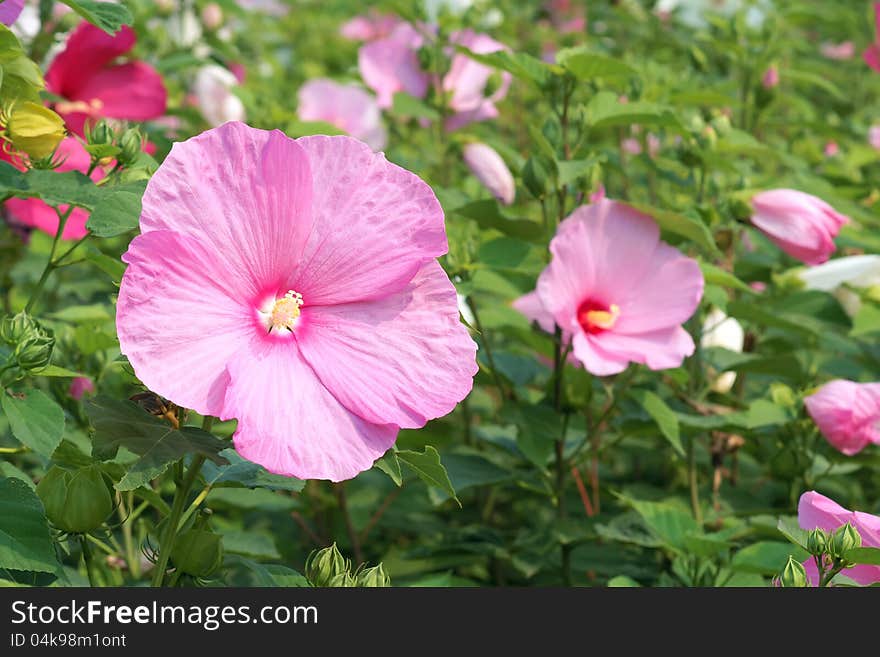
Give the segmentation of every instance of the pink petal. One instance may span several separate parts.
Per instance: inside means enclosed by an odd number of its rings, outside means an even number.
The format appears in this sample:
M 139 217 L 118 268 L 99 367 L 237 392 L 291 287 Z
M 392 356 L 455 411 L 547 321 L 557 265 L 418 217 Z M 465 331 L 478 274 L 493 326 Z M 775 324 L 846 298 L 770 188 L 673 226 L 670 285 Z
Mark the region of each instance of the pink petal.
M 84 20 L 68 37 L 64 50 L 59 53 L 52 62 L 45 76 L 47 89 L 57 95 L 67 98 L 76 97 L 79 91 L 98 71 L 118 57 L 132 49 L 136 41 L 136 34 L 129 26 L 122 26 L 119 32 L 112 36 Z
M 167 101 L 167 93 L 160 74 L 149 65 L 142 62 L 131 62 L 99 70 L 89 78 L 72 94 L 67 97 L 71 100 L 82 100 L 87 102 L 97 98 L 101 106 L 95 111 L 99 116 L 132 121 L 143 121 L 159 117 L 165 113 Z
M 450 106 L 455 112 L 475 111 L 485 100 L 484 90 L 494 69 L 478 62 L 464 54 L 455 54 L 452 58 L 450 69 L 443 80 L 443 89 L 451 93 Z M 479 34 L 468 29 L 453 34 L 450 40 L 454 44 L 462 46 L 477 54 L 486 54 L 507 49 L 503 44 L 484 34 Z M 493 96 L 492 100 L 500 100 L 506 93 L 506 88 L 500 96 Z
M 692 337 L 680 326 L 673 327 L 630 335 L 618 333 L 616 328 L 597 334 L 588 336 L 590 342 L 610 356 L 644 364 L 653 370 L 659 370 L 679 367 L 685 358 L 693 354 L 695 346 Z
M 0 4 L 0 22 L 7 26 L 11 26 L 16 21 L 24 6 L 24 0 L 6 0 Z
M 410 24 L 402 23 L 387 37 L 373 41 L 361 47 L 358 54 L 359 70 L 364 81 L 377 95 L 377 101 L 380 108 L 390 108 L 393 104 L 393 97 L 396 92 L 402 91 L 418 98 L 424 97 L 428 88 L 428 76 L 420 67 L 417 51 L 424 41 L 422 37 Z
M 199 413 L 217 415 L 223 410 L 226 387 L 228 383 L 227 363 L 247 342 L 254 332 L 254 319 L 248 310 L 246 291 L 232 269 L 210 246 L 208 241 L 158 229 L 135 237 L 123 259 L 129 265 L 122 279 L 117 304 L 117 330 L 122 353 L 126 355 L 143 383 L 151 390 Z
M 850 520 L 851 512 L 830 499 L 814 491 L 803 493 L 798 504 L 798 523 L 801 528 L 807 531 L 818 528 L 827 531 L 833 531 Z
M 379 300 L 327 306 L 305 307 L 296 336 L 302 354 L 323 383 L 346 408 L 368 421 L 379 424 L 395 424 L 403 428 L 419 428 L 429 420 L 448 414 L 471 390 L 473 377 L 477 370 L 475 344 L 460 321 L 455 289 L 438 263 L 432 260 L 423 267 L 403 291 Z
M 141 231 L 172 230 L 199 240 L 225 264 L 224 283 L 255 303 L 260 296 L 285 294 L 290 273 L 302 258 L 303 250 L 312 227 L 309 208 L 312 202 L 312 175 L 307 154 L 299 144 L 279 131 L 256 130 L 238 122 L 231 122 L 175 145 L 149 183 L 142 202 Z M 338 172 L 322 171 L 324 176 L 332 179 Z
M 302 259 L 292 258 L 299 266 L 288 287 L 303 294 L 306 305 L 324 305 L 380 298 L 402 290 L 427 261 L 438 257 L 447 251 L 443 212 L 431 188 L 415 175 L 387 161 L 382 154 L 373 153 L 367 145 L 346 136 L 309 136 L 296 140 L 308 156 L 314 183 L 312 210 L 313 228 Z
M 863 52 L 863 58 L 867 65 L 876 71 L 880 72 L 880 46 L 877 44 L 872 44 Z
M 590 339 L 593 338 L 582 331 L 574 334 L 572 341 L 573 355 L 588 371 L 597 376 L 606 376 L 620 373 L 626 369 L 629 363 L 629 359 L 605 351 L 597 341 Z
M 530 320 L 536 322 L 545 332 L 554 333 L 555 323 L 552 314 L 546 311 L 536 290 L 516 299 L 512 304 L 514 308 L 524 315 Z
M 346 480 L 369 468 L 394 443 L 398 430 L 397 426 L 371 424 L 346 409 L 323 385 L 301 355 L 294 339 L 272 342 L 253 340 L 233 357 L 229 364 L 230 381 L 221 418 L 238 418 L 238 428 L 234 437 L 236 449 L 244 458 L 260 464 L 273 473 L 308 479 Z
M 804 402 L 809 414 L 829 443 L 844 454 L 851 455 L 857 453 L 870 443 L 880 443 L 880 384 L 872 383 L 859 383 L 843 380 L 834 380 L 822 386 L 816 393 L 805 398 Z
M 307 82 L 299 89 L 297 114 L 303 121 L 323 121 L 331 124 L 366 143 L 374 150 L 381 150 L 386 146 L 387 135 L 381 121 L 381 113 L 375 100 L 364 90 L 354 85 L 344 85 L 328 79 L 315 79 Z

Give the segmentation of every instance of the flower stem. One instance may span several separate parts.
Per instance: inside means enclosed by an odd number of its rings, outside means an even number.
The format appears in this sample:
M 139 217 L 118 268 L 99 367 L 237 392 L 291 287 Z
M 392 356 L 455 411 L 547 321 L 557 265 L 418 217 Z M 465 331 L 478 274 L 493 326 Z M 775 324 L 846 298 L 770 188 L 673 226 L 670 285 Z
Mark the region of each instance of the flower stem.
M 466 299 L 466 303 L 474 318 L 475 327 L 480 334 L 481 342 L 486 354 L 486 358 L 491 369 L 492 376 L 503 401 L 508 396 L 515 401 L 516 397 L 514 390 L 506 391 L 496 365 L 489 339 L 484 330 L 475 304 L 469 295 Z
M 95 572 L 93 556 L 91 548 L 85 534 L 82 534 L 80 538 L 83 560 L 86 567 L 89 582 L 91 587 L 97 587 L 99 584 L 97 573 Z
M 205 460 L 205 455 L 195 455 L 181 483 L 178 484 L 170 512 L 165 522 L 167 523 L 160 542 L 159 556 L 152 582 L 152 586 L 157 587 L 162 586 L 163 580 L 178 531 L 185 504 L 190 490 Z M 213 417 L 207 416 L 203 419 L 202 430 L 210 431 L 213 421 Z
M 695 447 L 696 438 L 692 437 L 688 442 L 687 450 L 688 468 L 688 478 L 690 493 L 691 505 L 696 522 L 702 527 L 703 521 L 699 497 Z
M 67 210 L 62 213 L 55 207 L 55 211 L 59 219 L 59 223 L 56 234 L 53 240 L 50 252 L 49 257 L 39 280 L 25 308 L 25 312 L 29 313 L 38 299 L 49 276 L 55 267 L 54 257 L 59 243 L 68 219 L 74 207 L 70 205 Z

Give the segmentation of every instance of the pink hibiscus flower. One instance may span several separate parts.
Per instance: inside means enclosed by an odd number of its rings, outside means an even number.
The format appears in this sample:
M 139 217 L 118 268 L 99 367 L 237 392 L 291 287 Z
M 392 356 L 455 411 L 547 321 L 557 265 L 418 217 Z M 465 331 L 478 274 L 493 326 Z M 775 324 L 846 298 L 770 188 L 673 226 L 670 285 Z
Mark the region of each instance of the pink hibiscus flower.
M 7 26 L 11 26 L 18 18 L 22 11 L 24 6 L 24 0 L 6 0 L 0 3 L 0 22 Z
M 476 348 L 459 319 L 455 289 L 435 259 L 447 251 L 443 213 L 431 189 L 422 180 L 349 137 L 310 136 L 292 140 L 279 131 L 268 132 L 232 122 L 176 145 L 147 186 L 140 223 L 141 231 L 123 258 L 129 265 L 121 283 L 117 308 L 117 327 L 121 349 L 142 381 L 154 392 L 201 413 L 239 420 L 234 442 L 240 454 L 276 473 L 304 478 L 347 479 L 370 467 L 394 442 L 399 428 L 415 428 L 450 412 L 471 390 Z
M 809 414 L 830 444 L 845 455 L 856 454 L 869 444 L 880 444 L 880 383 L 859 383 L 843 380 L 834 380 L 824 385 L 815 393 L 805 398 L 804 402 Z
M 485 92 L 494 69 L 484 65 L 463 54 L 457 54 L 452 57 L 450 70 L 443 79 L 442 87 L 445 92 L 451 94 L 449 104 L 454 113 L 447 121 L 445 126 L 447 130 L 456 130 L 472 122 L 496 118 L 499 114 L 495 104 L 504 98 L 508 92 L 512 79 L 511 73 L 503 72 L 497 89 L 487 96 Z M 454 44 L 464 47 L 477 54 L 486 54 L 507 49 L 504 45 L 484 34 L 478 34 L 469 29 L 452 34 L 450 41 Z
M 832 500 L 814 491 L 809 491 L 801 496 L 798 506 L 798 521 L 801 528 L 805 530 L 821 529 L 827 532 L 833 532 L 848 522 L 854 526 L 862 538 L 862 546 L 880 548 L 880 517 L 863 512 L 847 510 Z M 880 581 L 880 566 L 872 565 L 858 565 L 840 572 L 861 585 L 868 585 Z M 803 563 L 809 580 L 812 586 L 818 586 L 819 580 L 815 559 L 811 558 Z
M 380 108 L 385 109 L 392 107 L 394 93 L 405 92 L 417 98 L 423 98 L 427 92 L 430 78 L 421 68 L 417 52 L 424 42 L 423 36 L 410 23 L 401 23 L 386 37 L 375 40 L 362 46 L 358 54 L 358 65 L 363 80 L 377 95 L 377 102 Z
M 642 363 L 655 370 L 678 367 L 695 350 L 692 338 L 681 326 L 695 311 L 702 295 L 704 282 L 699 265 L 659 239 L 659 228 L 651 218 L 620 202 L 603 199 L 593 204 L 580 207 L 561 223 L 550 245 L 552 261 L 538 278 L 537 289 L 514 302 L 513 306 L 549 333 L 557 325 L 561 328 L 564 341 L 572 343 L 572 355 L 591 373 L 601 376 L 619 373 L 631 362 Z
M 880 2 L 874 2 L 873 7 L 875 18 L 875 35 L 874 42 L 864 51 L 863 56 L 864 61 L 874 70 L 880 72 Z
M 855 53 L 855 44 L 851 41 L 846 41 L 838 44 L 830 43 L 823 43 L 820 50 L 822 55 L 827 58 L 834 60 L 847 60 L 852 58 Z
M 167 93 L 159 73 L 146 63 L 137 60 L 116 65 L 115 60 L 132 49 L 136 41 L 136 35 L 130 27 L 124 26 L 113 37 L 84 21 L 69 35 L 65 48 L 53 60 L 45 77 L 48 91 L 65 99 L 55 104 L 55 109 L 64 119 L 72 132 L 84 137 L 84 125 L 87 119 L 107 118 L 135 121 L 144 121 L 161 116 L 166 111 Z
M 54 236 L 58 230 L 59 220 L 56 211 L 41 200 L 36 198 L 24 199 L 12 198 L 6 201 L 5 206 L 13 221 L 22 225 L 36 228 Z M 91 158 L 77 138 L 70 136 L 62 140 L 55 155 L 64 162 L 55 170 L 62 172 L 67 171 L 79 171 L 86 174 L 90 166 Z M 70 214 L 62 234 L 62 239 L 79 239 L 87 234 L 86 223 L 90 214 L 85 210 L 76 207 Z M 20 162 L 8 155 L 0 149 L 0 159 L 8 161 L 22 171 L 27 168 Z M 100 180 L 104 175 L 104 170 L 98 167 L 91 174 L 92 181 Z M 68 206 L 62 204 L 59 208 L 62 213 L 66 211 Z
M 372 9 L 368 14 L 354 17 L 341 26 L 340 33 L 345 38 L 356 41 L 371 41 L 388 36 L 403 21 L 398 17 L 392 14 L 381 14 Z
M 374 98 L 357 85 L 341 84 L 328 79 L 314 79 L 304 84 L 298 91 L 298 116 L 305 121 L 324 121 L 367 143 L 375 151 L 381 150 L 387 145 L 387 133 L 381 121 L 381 112 Z

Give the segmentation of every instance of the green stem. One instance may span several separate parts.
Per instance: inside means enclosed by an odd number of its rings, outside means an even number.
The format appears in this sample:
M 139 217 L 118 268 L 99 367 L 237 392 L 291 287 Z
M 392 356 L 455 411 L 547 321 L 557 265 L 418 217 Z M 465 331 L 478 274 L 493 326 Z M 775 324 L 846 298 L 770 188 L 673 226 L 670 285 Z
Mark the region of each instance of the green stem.
M 480 335 L 481 340 L 491 372 L 494 381 L 501 395 L 502 400 L 509 397 L 515 401 L 516 399 L 515 390 L 506 391 L 497 368 L 488 336 L 484 330 L 475 304 L 469 295 L 466 299 L 466 304 L 473 314 L 475 326 Z
M 354 526 L 348 506 L 344 482 L 333 484 L 338 502 L 339 508 L 342 513 L 346 529 L 354 556 L 357 563 L 360 564 L 364 561 L 359 538 Z
M 84 236 L 78 240 L 68 249 L 64 253 L 54 260 L 53 267 L 59 267 L 61 262 L 62 262 L 76 249 L 86 241 L 88 240 L 92 233 L 89 233 Z
M 94 567 L 93 555 L 86 535 L 81 535 L 80 538 L 83 560 L 86 567 L 88 579 L 91 587 L 95 587 L 99 586 L 98 577 Z
M 53 240 L 48 260 L 37 284 L 25 308 L 25 312 L 29 313 L 38 299 L 49 276 L 55 267 L 54 258 L 56 251 L 68 219 L 73 209 L 72 204 L 63 214 L 55 207 L 55 211 L 59 218 L 59 223 L 56 234 Z
M 159 556 L 152 582 L 153 587 L 161 587 L 178 531 L 180 522 L 188 494 L 205 460 L 204 455 L 195 455 L 185 475 L 182 482 L 178 484 L 171 509 L 171 511 L 165 521 L 167 523 L 160 543 Z M 203 419 L 202 429 L 209 432 L 213 424 L 213 417 L 207 416 Z
M 695 448 L 696 437 L 692 437 L 688 442 L 687 450 L 688 468 L 688 480 L 689 484 L 691 505 L 696 522 L 702 527 L 703 521 L 699 497 Z

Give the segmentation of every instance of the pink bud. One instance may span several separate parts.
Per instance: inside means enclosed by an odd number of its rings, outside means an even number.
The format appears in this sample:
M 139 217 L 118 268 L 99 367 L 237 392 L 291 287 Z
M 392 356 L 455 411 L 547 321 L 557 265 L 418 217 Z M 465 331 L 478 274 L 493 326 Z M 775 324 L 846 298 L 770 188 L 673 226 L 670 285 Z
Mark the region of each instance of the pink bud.
M 201 12 L 201 16 L 203 24 L 208 30 L 216 30 L 222 25 L 224 16 L 221 8 L 217 3 L 211 2 L 204 6 Z
M 762 84 L 765 89 L 770 89 L 776 87 L 779 83 L 779 73 L 777 68 L 775 65 L 771 65 L 764 74 L 762 78 Z
M 859 383 L 843 380 L 834 380 L 821 387 L 816 393 L 805 398 L 804 402 L 809 414 L 830 444 L 845 455 L 852 455 L 860 451 L 869 444 L 880 444 L 880 430 L 877 425 L 880 421 L 880 383 Z
M 603 184 L 600 182 L 596 189 L 591 193 L 589 197 L 590 203 L 596 203 L 603 200 L 606 196 L 606 192 Z
M 823 152 L 826 157 L 833 157 L 839 153 L 839 147 L 837 143 L 833 140 L 826 143 Z
M 466 145 L 463 150 L 463 158 L 465 163 L 474 175 L 503 205 L 509 205 L 513 202 L 515 195 L 515 183 L 510 171 L 498 153 L 485 143 L 474 142 Z
M 826 262 L 835 249 L 834 240 L 843 224 L 848 222 L 849 218 L 837 212 L 825 201 L 809 194 L 791 189 L 776 189 L 756 194 L 751 200 L 754 211 L 751 222 L 783 251 L 809 265 L 815 265 Z
M 71 383 L 68 392 L 70 396 L 76 400 L 80 400 L 85 394 L 94 392 L 95 388 L 93 381 L 87 377 L 75 377 Z
M 869 130 L 868 137 L 868 141 L 871 146 L 876 149 L 880 150 L 880 125 L 873 125 Z
M 764 292 L 767 288 L 767 284 L 762 281 L 754 281 L 749 283 L 749 287 L 756 292 L 760 293 Z

